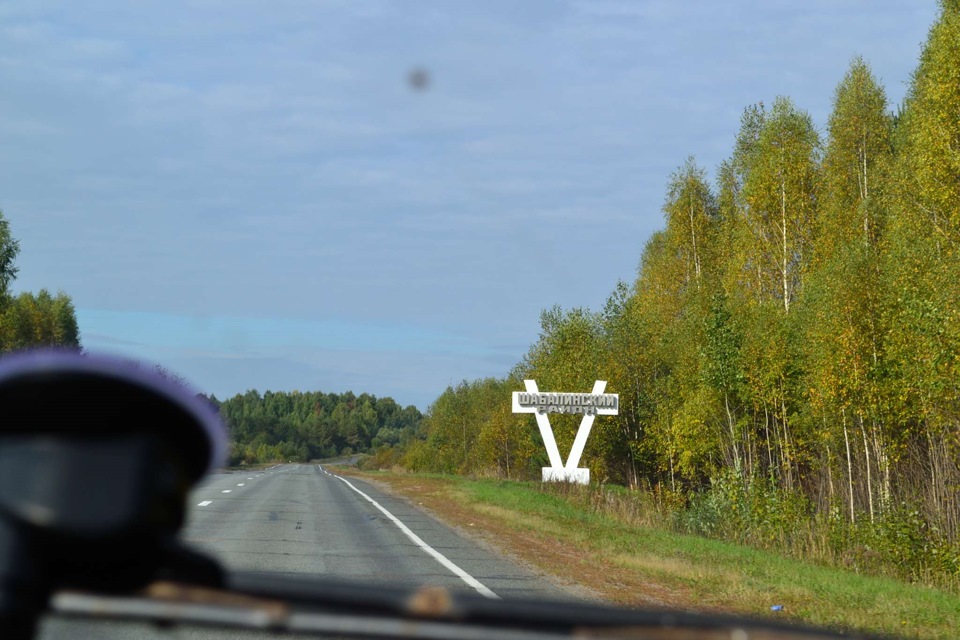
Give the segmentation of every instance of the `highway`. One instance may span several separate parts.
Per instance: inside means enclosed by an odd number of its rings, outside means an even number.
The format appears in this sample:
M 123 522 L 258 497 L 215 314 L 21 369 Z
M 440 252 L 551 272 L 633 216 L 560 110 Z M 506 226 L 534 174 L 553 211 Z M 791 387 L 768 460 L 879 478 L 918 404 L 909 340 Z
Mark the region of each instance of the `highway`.
M 395 585 L 432 585 L 478 593 L 491 598 L 570 598 L 565 592 L 508 559 L 480 546 L 402 500 L 392 497 L 365 481 L 341 476 L 315 464 L 289 464 L 256 471 L 227 471 L 213 474 L 191 493 L 189 515 L 181 537 L 191 546 L 214 557 L 230 569 L 296 576 L 325 577 Z M 43 639 L 88 637 L 189 638 L 230 637 L 202 630 L 189 633 L 133 628 L 128 625 L 53 620 L 45 623 Z M 244 638 L 277 636 L 244 634 Z
M 372 499 L 436 552 L 441 554 L 481 585 L 500 598 L 560 596 L 560 591 L 509 561 L 487 551 L 399 499 L 388 496 L 369 483 L 353 478 L 338 477 L 315 465 L 282 465 L 259 473 L 224 473 L 215 475 L 193 494 L 191 513 L 183 537 L 189 543 L 213 555 L 226 566 L 236 569 L 353 579 L 369 582 L 408 585 L 433 585 L 484 592 L 450 570 L 408 536 L 396 523 L 367 499 Z

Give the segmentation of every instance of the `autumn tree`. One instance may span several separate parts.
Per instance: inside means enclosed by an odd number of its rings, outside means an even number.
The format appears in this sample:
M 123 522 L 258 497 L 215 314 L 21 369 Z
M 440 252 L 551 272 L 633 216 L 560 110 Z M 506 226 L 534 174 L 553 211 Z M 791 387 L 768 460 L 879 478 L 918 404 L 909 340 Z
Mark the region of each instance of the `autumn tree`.
M 789 99 L 781 97 L 776 99 L 769 115 L 765 117 L 749 161 L 743 187 L 743 220 L 751 235 L 748 240 L 758 276 L 756 285 L 760 299 L 778 299 L 787 313 L 800 288 L 809 259 L 816 203 L 816 187 L 818 176 L 819 139 L 809 114 L 797 109 Z
M 19 252 L 19 243 L 12 237 L 9 224 L 0 209 L 0 310 L 2 310 L 9 296 L 9 286 L 19 272 L 14 263 Z
M 47 290 L 41 290 L 38 294 L 22 293 L 14 297 L 3 311 L 0 320 L 0 339 L 5 350 L 13 350 L 44 346 L 80 348 L 79 331 L 72 302 L 68 296 L 62 292 L 53 297 Z
M 608 379 L 608 390 L 620 394 L 620 415 L 599 421 L 583 456 L 595 480 L 649 488 L 700 504 L 721 505 L 717 518 L 743 518 L 734 525 L 769 532 L 781 506 L 789 514 L 783 532 L 819 511 L 805 524 L 828 527 L 830 544 L 884 543 L 900 568 L 904 527 L 924 541 L 909 552 L 927 559 L 909 569 L 914 579 L 938 562 L 956 575 L 956 547 L 960 524 L 960 215 L 960 0 L 941 0 L 941 12 L 931 31 L 902 110 L 889 114 L 885 92 L 862 59 L 857 56 L 836 88 L 823 146 L 810 116 L 784 97 L 745 108 L 730 157 L 719 166 L 715 193 L 692 158 L 670 175 L 662 210 L 666 224 L 645 243 L 634 282 L 619 283 L 600 312 L 554 307 L 542 312 L 539 338 L 503 383 L 519 388 L 522 378 L 536 378 L 541 389 L 587 389 L 596 378 Z M 441 395 L 432 413 L 446 427 L 415 456 L 418 461 L 464 460 L 464 450 L 481 452 L 485 466 L 503 477 L 522 464 L 510 442 L 512 419 L 537 436 L 531 419 L 506 414 L 507 390 L 488 396 L 476 390 L 494 386 L 466 383 Z M 562 453 L 568 451 L 578 420 L 569 416 L 551 417 Z M 538 467 L 544 454 L 534 445 L 527 468 Z M 475 473 L 478 468 L 449 463 L 451 469 Z M 750 501 L 756 511 L 729 515 Z M 497 410 L 475 410 L 492 400 Z
M 904 425 L 917 428 L 913 449 L 917 468 L 923 471 L 925 491 L 918 492 L 926 504 L 926 516 L 940 528 L 955 536 L 960 530 L 960 498 L 955 489 L 960 483 L 960 341 L 960 215 L 960 71 L 960 1 L 942 0 L 940 15 L 930 31 L 915 72 L 895 136 L 896 150 L 896 193 L 886 261 L 891 297 L 887 341 L 890 357 L 897 365 L 900 403 L 912 407 L 913 419 Z
M 887 192 L 893 152 L 892 128 L 893 124 L 885 93 L 862 58 L 856 57 L 835 91 L 832 111 L 828 123 L 828 141 L 823 163 L 821 204 L 822 212 L 818 218 L 817 253 L 825 258 L 843 244 L 855 238 L 872 245 L 878 242 L 885 226 L 883 196 Z
M 804 299 L 803 331 L 805 336 L 807 382 L 812 391 L 811 399 L 826 426 L 820 433 L 829 475 L 835 460 L 845 460 L 846 494 L 851 521 L 855 519 L 854 485 L 863 489 L 863 500 L 871 517 L 891 496 L 891 425 L 884 418 L 883 284 L 880 255 L 886 220 L 886 199 L 893 155 L 892 122 L 884 92 L 863 60 L 855 57 L 835 93 L 823 166 L 815 266 Z M 831 476 L 827 477 L 830 496 L 836 491 Z M 855 472 L 854 459 L 862 457 L 863 466 Z

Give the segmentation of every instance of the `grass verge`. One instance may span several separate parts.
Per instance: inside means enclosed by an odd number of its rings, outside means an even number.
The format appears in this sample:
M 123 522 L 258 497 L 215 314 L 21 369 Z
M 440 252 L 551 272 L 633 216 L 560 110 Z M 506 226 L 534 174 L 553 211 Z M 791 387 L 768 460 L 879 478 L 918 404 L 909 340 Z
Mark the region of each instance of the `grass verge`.
M 907 584 L 891 579 L 865 576 L 735 544 L 628 524 L 609 515 L 588 512 L 562 495 L 542 491 L 537 483 L 466 479 L 457 477 L 345 470 L 382 483 L 446 521 L 467 530 L 561 581 L 589 588 L 615 604 L 634 607 L 663 607 L 786 618 L 823 627 L 922 638 L 957 638 L 960 630 L 960 597 L 935 589 Z M 783 611 L 773 614 L 769 607 L 782 604 Z

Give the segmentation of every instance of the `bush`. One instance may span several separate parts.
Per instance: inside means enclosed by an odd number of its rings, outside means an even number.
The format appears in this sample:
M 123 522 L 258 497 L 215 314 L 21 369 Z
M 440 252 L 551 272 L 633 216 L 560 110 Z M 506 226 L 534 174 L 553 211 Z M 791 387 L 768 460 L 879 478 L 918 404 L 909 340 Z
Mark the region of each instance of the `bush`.
M 933 584 L 957 590 L 960 586 L 960 543 L 950 541 L 924 518 L 919 508 L 903 503 L 878 516 L 872 521 L 864 514 L 854 523 L 840 516 L 838 511 L 833 512 L 829 521 L 828 541 L 835 556 L 845 566 L 859 572 L 891 575 L 904 580 Z
M 357 466 L 362 469 L 367 470 L 389 470 L 399 465 L 401 458 L 401 453 L 397 448 L 389 446 L 381 446 L 374 451 L 371 455 L 361 458 L 358 462 Z
M 800 492 L 790 492 L 779 487 L 774 479 L 760 477 L 741 479 L 731 471 L 711 480 L 710 489 L 689 495 L 686 507 L 673 512 L 672 520 L 675 530 L 709 537 L 726 539 L 763 548 L 780 548 L 794 546 L 798 535 L 807 532 L 812 516 L 812 506 Z

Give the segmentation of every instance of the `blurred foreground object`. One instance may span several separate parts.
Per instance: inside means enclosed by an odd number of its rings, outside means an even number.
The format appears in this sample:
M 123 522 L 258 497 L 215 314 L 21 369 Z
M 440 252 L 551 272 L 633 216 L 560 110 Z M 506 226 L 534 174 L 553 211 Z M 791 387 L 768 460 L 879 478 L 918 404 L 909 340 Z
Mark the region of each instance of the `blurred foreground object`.
M 112 591 L 136 589 L 160 577 L 184 578 L 217 587 L 223 580 L 217 564 L 180 546 L 175 536 L 183 524 L 187 492 L 204 474 L 220 465 L 226 446 L 225 431 L 213 409 L 183 386 L 124 361 L 63 351 L 33 351 L 0 358 L 0 627 L 5 638 L 31 638 L 38 616 L 46 609 L 52 592 L 63 587 Z

